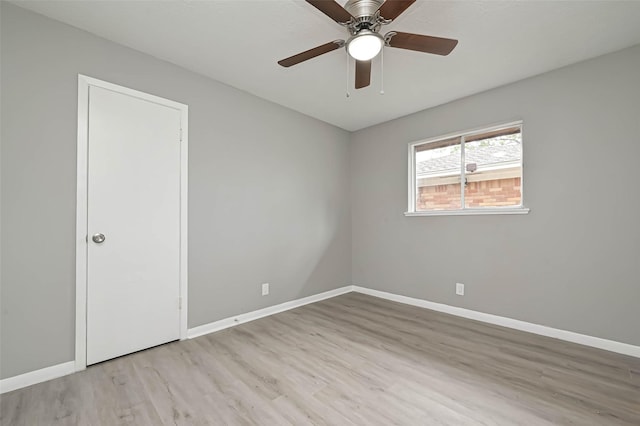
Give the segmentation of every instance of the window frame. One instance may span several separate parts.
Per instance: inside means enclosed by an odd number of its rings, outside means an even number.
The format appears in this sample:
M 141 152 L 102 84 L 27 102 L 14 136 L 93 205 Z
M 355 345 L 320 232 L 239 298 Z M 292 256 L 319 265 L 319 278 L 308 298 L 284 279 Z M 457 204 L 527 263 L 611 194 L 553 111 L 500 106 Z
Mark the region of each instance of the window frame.
M 524 175 L 524 146 L 523 119 L 510 122 L 502 123 L 443 135 L 408 143 L 408 208 L 404 216 L 435 216 L 458 215 L 483 215 L 506 214 L 527 214 L 531 210 L 525 206 Z M 460 138 L 461 158 L 460 182 L 464 181 L 466 175 L 465 152 L 466 137 L 508 128 L 520 127 L 522 154 L 520 159 L 521 181 L 521 190 L 520 204 L 516 206 L 479 207 L 471 208 L 465 207 L 464 192 L 464 187 L 461 188 L 461 208 L 453 210 L 434 210 L 420 211 L 416 210 L 417 190 L 416 165 L 415 161 L 416 155 L 416 147 L 444 141 L 448 139 Z

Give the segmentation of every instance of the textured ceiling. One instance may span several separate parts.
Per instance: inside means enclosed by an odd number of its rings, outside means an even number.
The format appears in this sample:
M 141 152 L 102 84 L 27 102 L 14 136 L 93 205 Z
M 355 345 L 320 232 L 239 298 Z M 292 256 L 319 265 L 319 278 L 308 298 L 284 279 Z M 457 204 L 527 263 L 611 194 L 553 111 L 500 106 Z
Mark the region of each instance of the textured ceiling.
M 640 43 L 640 1 L 418 1 L 382 32 L 396 30 L 459 39 L 459 44 L 450 56 L 444 57 L 391 48 L 384 49 L 384 95 L 380 94 L 382 76 L 379 57 L 374 61 L 371 87 L 353 90 L 353 63 L 349 77 L 350 97 L 346 98 L 347 58 L 343 48 L 287 69 L 280 67 L 275 61 L 333 40 L 347 38 L 346 30 L 303 1 L 286 0 L 144 1 L 49 1 L 19 2 L 15 4 L 205 75 L 222 82 L 348 130 L 356 130 L 566 65 Z

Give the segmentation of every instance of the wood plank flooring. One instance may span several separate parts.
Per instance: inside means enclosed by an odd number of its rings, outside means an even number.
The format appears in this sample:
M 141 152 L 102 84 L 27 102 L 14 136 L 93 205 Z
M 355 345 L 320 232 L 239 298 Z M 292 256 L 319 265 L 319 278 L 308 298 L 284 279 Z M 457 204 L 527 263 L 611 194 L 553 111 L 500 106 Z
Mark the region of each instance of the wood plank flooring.
M 640 359 L 633 358 L 447 315 L 355 293 L 351 293 L 191 340 L 172 343 L 89 367 L 86 371 L 2 395 L 0 425 L 401 425 L 640 425 Z

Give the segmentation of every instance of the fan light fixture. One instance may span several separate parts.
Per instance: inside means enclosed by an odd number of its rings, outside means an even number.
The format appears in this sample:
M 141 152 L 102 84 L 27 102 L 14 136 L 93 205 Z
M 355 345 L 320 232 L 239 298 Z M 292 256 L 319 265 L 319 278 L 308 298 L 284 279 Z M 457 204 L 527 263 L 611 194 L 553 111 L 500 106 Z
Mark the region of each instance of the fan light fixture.
M 293 66 L 344 47 L 347 52 L 347 73 L 349 73 L 351 58 L 356 59 L 354 85 L 357 90 L 371 85 L 371 77 L 372 59 L 380 55 L 380 66 L 382 71 L 383 49 L 394 48 L 444 56 L 448 55 L 457 46 L 458 40 L 396 31 L 389 31 L 384 36 L 379 33 L 382 27 L 391 23 L 418 0 L 306 0 L 307 3 L 347 30 L 346 41 L 342 39 L 334 40 L 278 61 L 279 65 L 286 68 Z M 347 85 L 352 80 L 347 79 Z
M 348 40 L 347 45 L 347 50 L 350 56 L 359 61 L 366 61 L 370 60 L 379 54 L 384 44 L 384 40 L 381 35 L 375 32 L 366 29 L 360 31 Z

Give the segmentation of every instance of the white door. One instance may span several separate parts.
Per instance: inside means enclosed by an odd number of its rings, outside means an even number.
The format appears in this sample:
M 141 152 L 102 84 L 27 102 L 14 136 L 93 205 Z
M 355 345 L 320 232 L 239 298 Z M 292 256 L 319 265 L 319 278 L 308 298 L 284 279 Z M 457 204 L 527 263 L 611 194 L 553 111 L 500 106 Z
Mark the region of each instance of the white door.
M 87 365 L 92 364 L 180 338 L 180 140 L 181 116 L 180 110 L 129 95 L 89 85 L 88 143 L 87 292 Z

